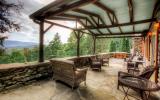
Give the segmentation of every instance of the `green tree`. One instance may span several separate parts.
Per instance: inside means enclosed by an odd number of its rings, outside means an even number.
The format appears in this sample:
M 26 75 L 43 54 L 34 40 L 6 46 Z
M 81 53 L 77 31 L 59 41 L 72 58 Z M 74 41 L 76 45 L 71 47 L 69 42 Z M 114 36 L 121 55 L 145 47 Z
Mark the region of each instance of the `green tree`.
M 130 43 L 128 38 L 123 38 L 122 40 L 122 44 L 121 47 L 122 45 L 121 50 L 123 52 L 128 52 L 129 54 L 130 50 Z
M 25 57 L 22 52 L 18 51 L 20 50 L 16 50 L 12 52 L 9 58 L 9 62 L 12 63 L 20 62 L 21 63 L 25 62 Z
M 60 39 L 60 37 L 58 33 L 56 33 L 53 40 L 49 43 L 48 47 L 46 48 L 52 57 L 59 57 L 62 52 L 61 51 L 62 47 L 62 43 Z
M 112 52 L 116 52 L 116 44 L 113 40 L 112 42 L 111 40 L 110 47 L 109 51 Z
M 73 31 L 70 35 L 70 37 L 68 39 L 68 44 L 67 42 L 64 46 L 65 56 L 76 56 L 77 51 L 76 47 L 77 49 L 77 40 Z
M 37 55 L 39 55 L 38 51 L 39 53 L 39 48 L 37 47 L 33 47 L 35 48 L 28 49 L 27 55 L 25 55 L 27 62 L 37 61 L 39 56 Z
M 84 35 L 83 35 L 80 41 L 80 55 L 87 55 L 92 54 L 93 50 L 93 41 L 92 36 L 86 34 Z
M 1 11 L 0 16 L 0 22 L 1 20 L 0 25 L 1 29 L 0 27 L 0 33 L 3 33 L 8 32 L 14 30 L 19 30 L 20 28 L 19 24 L 18 24 L 13 20 L 14 19 L 9 17 L 12 16 L 13 11 L 15 13 L 20 13 L 18 12 L 22 9 L 22 5 L 19 3 L 20 4 L 11 3 L 10 4 L 8 0 L 0 0 L 0 13 Z
M 109 40 L 107 39 L 96 39 L 96 53 L 99 53 L 108 52 L 108 49 L 109 45 L 108 47 Z

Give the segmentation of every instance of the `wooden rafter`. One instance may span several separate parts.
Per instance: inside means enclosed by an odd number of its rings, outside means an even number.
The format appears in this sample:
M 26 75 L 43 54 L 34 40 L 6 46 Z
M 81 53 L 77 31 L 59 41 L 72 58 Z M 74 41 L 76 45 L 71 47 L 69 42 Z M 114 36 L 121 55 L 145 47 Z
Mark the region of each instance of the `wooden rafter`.
M 152 18 L 154 19 L 149 19 L 137 21 L 125 23 L 118 24 L 110 25 L 99 25 L 99 27 L 87 26 L 86 28 L 76 29 L 79 30 L 85 30 L 92 29 L 105 28 L 110 28 L 122 26 L 127 26 L 131 25 L 140 24 L 152 22 L 156 21 L 156 18 Z
M 90 17 L 92 20 L 96 25 L 97 26 L 99 26 L 98 22 L 96 22 L 96 20 L 92 17 L 94 16 L 90 16 Z M 98 28 L 97 31 L 101 34 L 103 34 Z M 93 25 L 93 24 L 92 23 L 92 25 Z
M 58 26 L 63 27 L 69 29 L 74 30 L 76 29 L 63 25 L 53 22 L 45 20 L 44 21 L 45 23 L 49 23 L 49 24 Z
M 98 0 L 81 0 L 74 3 L 70 3 L 72 4 L 66 6 L 66 5 L 63 6 L 59 9 L 58 9 L 55 11 L 47 13 L 45 17 L 46 18 L 57 15 L 59 15 L 67 11 L 77 8 L 81 6 L 87 5 L 87 4 L 96 2 Z
M 102 37 L 95 37 L 98 38 L 120 38 L 131 37 L 129 38 L 138 37 L 143 37 L 143 35 L 139 36 L 127 36 L 123 35 L 125 36 L 112 36 L 108 37 L 110 36 L 106 37 L 108 36 Z
M 96 27 L 92 22 L 92 21 L 89 20 L 89 18 L 81 16 L 68 14 L 61 14 L 61 16 L 73 18 L 81 19 L 85 20 L 89 23 L 91 24 L 89 25 Z M 99 31 L 99 29 L 95 29 L 100 33 L 101 34 Z M 86 25 L 86 27 L 87 27 L 87 26 Z
M 84 27 L 86 27 L 86 25 L 80 20 L 77 21 Z M 88 30 L 94 37 L 95 33 L 90 30 Z
M 133 22 L 134 20 L 134 10 L 133 1 L 132 0 L 128 0 L 129 13 L 130 18 L 130 22 Z M 133 30 L 135 33 L 135 26 L 133 24 Z
M 76 21 L 78 19 L 73 18 L 75 19 L 71 18 L 67 18 L 57 16 L 55 17 L 51 17 L 46 19 L 49 20 L 57 20 L 70 21 Z
M 142 35 L 148 32 L 148 30 L 144 30 L 144 31 L 130 32 L 127 32 L 122 34 L 120 33 L 115 33 L 111 34 L 111 35 L 107 33 L 105 35 L 102 36 L 107 36 L 118 35 L 137 35 L 142 34 Z M 95 35 L 97 36 L 101 36 L 103 35 Z
M 100 8 L 106 12 L 113 26 L 114 20 L 115 19 L 117 25 L 119 23 L 117 17 L 114 12 L 114 11 L 107 7 L 103 4 L 100 2 L 98 1 L 94 3 L 96 6 Z M 120 26 L 118 26 L 119 29 L 122 34 L 123 32 Z M 113 17 L 113 20 L 110 15 L 111 13 Z
M 48 28 L 45 29 L 43 33 L 45 33 L 55 25 L 51 24 Z
M 133 10 L 134 12 L 133 8 L 133 4 L 132 0 L 128 0 L 129 13 L 130 18 L 130 22 L 133 22 L 134 20 L 134 13 Z
M 101 17 L 101 16 L 92 12 L 86 11 L 87 10 L 78 9 L 74 9 L 73 11 L 78 13 L 85 14 L 85 15 L 97 17 L 102 23 L 102 24 L 106 25 L 104 21 Z M 108 31 L 111 35 L 112 33 L 110 30 L 110 29 L 107 28 Z M 97 24 L 97 26 L 99 26 L 99 22 L 95 24 Z

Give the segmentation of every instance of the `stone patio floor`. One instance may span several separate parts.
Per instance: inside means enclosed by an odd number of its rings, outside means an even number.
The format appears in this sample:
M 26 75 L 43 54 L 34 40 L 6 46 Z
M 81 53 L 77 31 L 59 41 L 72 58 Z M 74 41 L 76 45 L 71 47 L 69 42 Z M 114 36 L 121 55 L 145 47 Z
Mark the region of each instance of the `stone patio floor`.
M 0 100 L 123 100 L 124 96 L 124 94 L 121 90 L 117 90 L 117 74 L 119 70 L 123 71 L 127 71 L 125 70 L 126 68 L 124 62 L 122 59 L 110 59 L 110 66 L 103 66 L 101 72 L 97 71 L 93 71 L 90 69 L 88 70 L 87 77 L 87 86 L 85 86 L 82 82 L 79 87 L 73 90 L 68 86 L 60 82 L 56 82 L 53 80 L 47 80 L 31 84 L 31 85 L 26 86 L 18 88 L 13 90 L 7 91 L 0 93 Z M 160 92 L 153 92 L 155 93 L 151 93 L 151 97 L 150 100 L 160 100 Z M 130 94 L 134 94 L 136 97 L 140 97 L 134 91 L 130 90 L 129 89 Z M 129 97 L 130 100 L 135 100 L 137 99 L 133 98 Z

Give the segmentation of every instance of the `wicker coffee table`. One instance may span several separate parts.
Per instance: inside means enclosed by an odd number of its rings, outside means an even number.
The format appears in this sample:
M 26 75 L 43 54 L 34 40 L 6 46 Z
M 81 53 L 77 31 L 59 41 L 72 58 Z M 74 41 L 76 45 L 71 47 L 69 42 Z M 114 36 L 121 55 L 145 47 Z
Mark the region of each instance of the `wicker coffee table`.
M 136 90 L 134 91 L 139 92 L 142 100 L 148 100 L 149 96 L 150 96 L 150 92 L 155 91 L 156 91 L 160 90 L 160 85 L 155 83 L 156 82 L 153 82 L 149 80 L 143 78 L 130 76 L 123 76 L 119 78 L 119 81 L 122 86 L 123 91 L 125 94 L 125 96 L 123 100 L 125 100 L 127 98 L 129 100 L 128 96 L 132 96 L 128 94 L 128 90 L 131 89 Z M 124 87 L 127 87 L 127 89 L 126 91 Z

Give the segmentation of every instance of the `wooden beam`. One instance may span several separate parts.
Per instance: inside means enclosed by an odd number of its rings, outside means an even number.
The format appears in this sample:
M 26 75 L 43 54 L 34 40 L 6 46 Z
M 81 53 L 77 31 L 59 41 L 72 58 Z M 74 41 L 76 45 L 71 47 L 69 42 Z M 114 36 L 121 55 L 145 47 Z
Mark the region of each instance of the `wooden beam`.
M 39 62 L 44 62 L 44 30 L 43 32 L 44 26 L 44 21 L 41 21 L 40 24 L 40 29 L 39 42 Z
M 58 26 L 69 29 L 74 30 L 76 29 L 74 28 L 73 28 L 66 26 L 53 22 L 45 20 L 43 21 L 46 23 L 47 23 Z
M 86 27 L 86 25 L 80 20 L 77 21 L 84 27 Z M 90 30 L 87 30 L 93 35 L 95 35 L 95 33 Z
M 69 10 L 71 10 L 82 6 L 87 5 L 87 4 L 96 2 L 98 0 L 82 0 L 78 1 L 69 5 L 61 6 L 63 7 L 53 12 L 50 12 L 46 14 L 45 18 L 52 16 L 59 15 Z
M 155 66 L 155 82 L 158 83 L 158 78 L 159 70 L 158 61 L 159 59 L 158 58 L 159 46 L 158 46 L 160 42 L 159 40 L 159 36 L 160 30 L 159 28 L 156 33 L 156 42 L 155 53 L 156 51 L 155 59 L 156 57 Z M 158 24 L 160 25 L 160 21 Z
M 96 26 L 100 26 L 99 25 L 96 21 L 91 15 L 90 17 L 92 20 L 96 25 Z M 101 34 L 103 34 L 98 28 L 97 31 Z M 93 25 L 93 24 L 92 23 L 92 25 Z
M 113 11 L 109 8 L 105 6 L 105 5 L 98 1 L 93 4 L 107 12 L 112 13 L 110 14 L 114 14 L 114 11 Z
M 158 11 L 158 6 L 160 9 L 159 5 L 160 7 L 159 3 L 160 5 L 160 0 L 156 0 L 158 1 L 155 3 L 152 15 L 152 18 L 155 18 L 155 14 L 156 15 Z M 149 29 L 151 30 L 152 23 L 150 23 Z
M 133 4 L 132 0 L 128 0 L 129 13 L 130 18 L 130 22 L 133 22 L 134 20 L 134 15 Z
M 119 23 L 117 18 L 114 12 L 114 11 L 107 7 L 103 4 L 100 2 L 98 1 L 94 3 L 96 6 L 104 10 L 107 14 L 113 26 L 114 18 L 117 24 Z M 118 27 L 121 33 L 123 33 L 122 29 L 121 29 L 119 25 Z M 111 19 L 110 12 L 113 16 L 113 20 Z
M 79 13 L 85 14 L 91 16 L 99 17 L 99 15 L 92 12 L 86 11 L 88 10 L 79 9 L 75 9 L 72 11 Z
M 55 1 L 46 6 L 41 9 L 30 15 L 30 18 L 36 20 L 34 19 L 39 19 L 39 17 L 44 17 L 44 16 L 43 12 L 48 10 L 52 8 L 54 9 L 58 7 L 66 4 L 70 2 L 72 0 L 55 0 Z M 53 7 L 53 5 L 54 5 L 54 6 Z
M 100 24 L 95 21 L 92 16 L 97 17 L 102 23 L 102 24 L 106 25 L 104 21 L 101 17 L 101 16 L 92 12 L 86 11 L 88 10 L 79 9 L 75 9 L 72 11 L 79 13 L 87 15 L 91 17 L 92 17 L 91 19 L 94 21 L 97 26 L 100 26 L 98 25 Z M 108 33 L 109 31 L 111 35 L 112 33 L 107 27 Z
M 118 24 L 110 25 L 99 25 L 99 27 L 87 26 L 86 28 L 76 29 L 79 30 L 83 30 L 94 29 L 107 28 L 111 28 L 121 26 L 127 26 L 131 25 L 140 24 L 152 22 L 156 21 L 156 18 L 152 18 L 154 19 L 147 19 L 133 22 L 125 23 Z
M 97 37 L 93 36 L 93 55 L 95 55 L 96 51 L 96 38 Z
M 51 24 L 47 29 L 45 29 L 43 33 L 45 33 L 55 25 Z
M 128 0 L 129 13 L 130 18 L 130 22 L 133 22 L 134 20 L 134 10 L 133 1 L 132 0 Z M 133 24 L 133 30 L 135 33 L 135 26 Z
M 76 31 L 74 31 L 77 39 L 77 57 L 81 56 L 80 55 L 80 31 L 77 31 L 77 34 Z
M 100 2 L 98 1 L 93 4 L 105 11 L 108 16 L 108 17 L 110 20 L 113 25 L 113 21 L 110 15 L 111 13 L 114 17 L 114 14 L 115 16 L 114 11 L 107 7 L 103 4 Z
M 67 18 L 58 16 L 56 17 L 52 17 L 45 19 L 48 20 L 58 20 L 71 21 L 76 21 L 78 19 L 73 18 L 75 19 L 71 18 Z
M 99 34 L 95 36 L 109 36 L 122 35 L 137 35 L 142 34 L 142 35 L 148 32 L 148 30 L 144 30 L 144 31 L 131 32 L 127 32 L 122 34 L 120 33 L 114 33 L 112 34 L 106 33 L 103 35 L 99 35 Z
M 82 19 L 87 21 L 87 22 L 91 24 L 91 26 L 97 27 L 91 22 L 93 21 L 91 21 L 86 17 L 80 16 L 69 14 L 62 14 L 59 16 L 62 16 L 72 18 Z M 101 34 L 97 28 L 96 30 Z
M 95 37 L 98 38 L 122 38 L 129 37 L 127 38 L 131 37 L 129 38 L 136 37 L 144 37 L 142 36 L 114 36 L 112 37 Z

